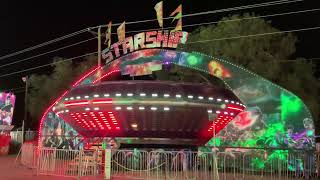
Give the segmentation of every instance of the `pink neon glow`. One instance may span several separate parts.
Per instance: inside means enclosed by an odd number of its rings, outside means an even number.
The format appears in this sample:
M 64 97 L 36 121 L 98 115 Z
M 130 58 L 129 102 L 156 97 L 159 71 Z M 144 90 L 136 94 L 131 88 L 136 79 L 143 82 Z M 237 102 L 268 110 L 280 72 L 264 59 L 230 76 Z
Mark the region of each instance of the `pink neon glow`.
M 118 130 L 121 128 L 119 127 L 117 122 L 118 122 L 115 118 L 113 114 L 113 112 L 108 111 L 109 118 L 112 119 L 112 122 L 115 127 L 116 125 L 116 129 Z
M 113 102 L 111 98 L 107 98 L 109 99 L 102 99 L 94 100 L 93 99 L 92 104 L 112 104 Z
M 244 110 L 239 108 L 234 107 L 230 107 L 230 106 L 226 108 L 230 109 L 237 110 L 242 112 Z
M 102 67 L 100 66 L 99 66 L 95 68 L 88 73 L 83 76 L 72 85 L 72 87 L 75 87 L 76 86 L 82 81 L 90 75 L 96 71 L 100 68 Z
M 112 104 L 112 101 L 95 101 L 97 102 L 93 102 L 93 104 Z
M 97 82 L 106 77 L 107 77 L 112 74 L 118 72 L 120 72 L 120 70 L 113 70 L 111 71 L 110 71 L 99 78 L 94 81 L 93 84 L 97 83 Z
M 209 132 L 213 131 L 213 127 L 215 127 L 215 134 L 219 133 L 221 129 L 222 130 L 227 124 L 228 126 L 228 124 L 233 118 L 227 115 L 228 116 L 224 115 L 219 115 L 215 120 L 214 118 L 213 125 L 212 123 L 208 129 L 208 133 Z
M 52 103 L 46 110 L 42 116 L 40 120 L 38 135 L 38 147 L 41 147 L 41 135 L 43 127 L 44 120 L 48 113 L 56 103 L 62 99 L 69 91 L 70 90 L 67 90 Z M 100 66 L 97 67 L 87 73 L 74 83 L 73 83 L 72 87 L 74 87 L 78 85 L 80 83 L 86 78 L 92 74 L 100 68 L 102 67 Z M 96 80 L 92 83 L 95 83 L 101 79 L 106 77 L 111 74 L 117 72 L 121 71 L 119 70 L 113 70 L 102 76 L 99 80 Z M 116 127 L 116 129 L 121 129 L 118 127 Z
M 42 116 L 40 121 L 38 135 L 38 147 L 42 146 L 41 145 L 41 133 L 43 126 L 43 122 L 45 118 L 48 113 L 56 103 L 62 99 L 69 91 L 65 91 L 62 95 L 57 98 L 46 110 Z M 87 77 L 93 73 L 100 68 L 102 67 L 99 66 L 95 68 L 88 73 L 83 76 L 72 85 L 72 87 L 75 87 L 76 86 Z
M 114 129 L 119 130 L 120 128 L 117 121 L 114 117 L 113 113 L 109 111 L 107 115 L 107 112 L 104 112 L 101 111 L 97 112 L 92 111 L 87 113 L 84 112 L 80 113 L 75 113 L 79 116 L 76 117 L 75 115 L 74 117 L 74 113 L 69 113 L 69 114 L 75 121 L 80 126 L 84 128 L 86 128 L 90 130 L 93 130 L 93 128 L 99 128 L 99 130 L 104 130 L 108 129 L 109 130 Z M 85 115 L 90 115 L 90 117 L 84 118 Z M 108 121 L 106 117 L 108 115 L 109 117 L 109 119 Z M 112 120 L 110 120 L 111 117 Z M 78 117 L 79 117 L 79 119 L 77 118 Z
M 64 101 L 65 107 L 75 106 L 84 105 L 88 105 L 89 103 L 89 101 L 85 100 L 81 100 L 79 101 L 65 102 Z

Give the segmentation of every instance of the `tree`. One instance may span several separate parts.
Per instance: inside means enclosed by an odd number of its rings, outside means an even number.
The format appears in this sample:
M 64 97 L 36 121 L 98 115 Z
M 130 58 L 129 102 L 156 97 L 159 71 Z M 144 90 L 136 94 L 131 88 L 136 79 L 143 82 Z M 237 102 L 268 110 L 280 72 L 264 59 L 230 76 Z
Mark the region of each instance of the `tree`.
M 271 35 L 257 36 L 238 38 L 229 38 L 269 32 L 279 32 L 279 30 L 271 26 L 271 22 L 266 21 L 260 18 L 253 18 L 255 15 L 245 14 L 243 16 L 235 15 L 223 18 L 217 25 L 202 26 L 192 32 L 187 41 L 193 42 L 216 39 L 215 41 L 206 41 L 202 43 L 192 43 L 180 46 L 184 51 L 198 51 L 207 54 L 224 58 L 235 64 L 242 66 L 291 91 L 299 96 L 307 105 L 310 108 L 315 119 L 319 119 L 319 106 L 317 102 L 319 99 L 319 83 L 314 74 L 314 65 L 302 59 L 292 60 L 294 56 L 297 39 L 293 34 L 287 33 L 286 34 L 280 33 Z M 241 18 L 245 18 L 245 20 L 238 20 Z M 319 121 L 318 126 L 319 129 Z
M 58 62 L 53 65 L 53 71 L 48 75 L 40 75 L 34 74 L 30 76 L 29 83 L 30 91 L 28 97 L 28 110 L 32 118 L 32 123 L 37 123 L 43 113 L 48 106 L 61 94 L 67 89 L 70 88 L 71 83 L 75 81 L 82 74 L 90 68 L 96 63 L 96 56 L 89 56 L 82 61 L 78 63 L 73 63 L 70 61 L 60 62 L 64 60 L 63 58 L 54 58 L 54 62 Z

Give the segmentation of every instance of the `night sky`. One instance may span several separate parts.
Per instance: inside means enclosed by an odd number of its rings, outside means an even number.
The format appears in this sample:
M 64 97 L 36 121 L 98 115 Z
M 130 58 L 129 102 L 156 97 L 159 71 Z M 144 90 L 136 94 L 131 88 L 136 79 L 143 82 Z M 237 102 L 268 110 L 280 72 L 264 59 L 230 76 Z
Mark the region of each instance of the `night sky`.
M 111 20 L 115 23 L 120 23 L 124 20 L 128 22 L 138 20 L 155 19 L 156 15 L 153 8 L 158 1 L 149 0 L 121 1 L 103 0 L 105 1 L 87 1 L 83 2 L 77 1 L 34 1 L 0 0 L 0 20 L 1 24 L 0 33 L 0 57 L 13 52 L 27 48 L 88 27 L 105 24 Z M 222 17 L 243 12 L 255 12 L 256 14 L 263 15 L 319 8 L 315 0 L 306 0 L 301 2 L 237 11 L 185 18 L 183 24 L 201 23 L 220 20 Z M 260 3 L 268 1 L 242 0 L 212 0 L 172 1 L 164 1 L 164 16 L 167 16 L 183 1 L 183 14 L 188 14 L 197 12 L 213 10 Z M 88 43 L 27 61 L 0 69 L 0 76 L 12 72 L 45 64 L 52 62 L 52 58 L 56 56 L 67 57 L 71 57 L 80 55 L 91 52 L 96 51 L 96 41 L 92 41 Z M 320 11 L 314 12 L 274 17 L 266 19 L 272 21 L 272 25 L 281 30 L 288 30 L 320 26 Z M 319 47 L 317 44 L 320 40 L 320 30 L 307 31 L 295 33 L 298 37 L 296 57 L 315 58 L 320 58 Z M 73 37 L 60 42 L 0 61 L 0 65 L 12 62 L 33 56 L 51 50 L 93 37 L 91 33 L 86 33 Z M 0 78 L 0 90 L 23 87 L 24 85 L 20 77 L 33 73 L 47 73 L 49 68 L 44 68 L 24 73 L 12 75 L 4 78 Z M 17 90 L 17 102 L 14 116 L 13 125 L 19 125 L 23 116 L 23 108 L 24 92 Z M 126 25 L 126 31 L 141 30 L 158 28 L 158 24 L 155 20 L 154 22 L 132 25 Z M 187 31 L 191 31 L 195 28 L 183 28 Z M 313 61 L 319 65 L 320 59 Z

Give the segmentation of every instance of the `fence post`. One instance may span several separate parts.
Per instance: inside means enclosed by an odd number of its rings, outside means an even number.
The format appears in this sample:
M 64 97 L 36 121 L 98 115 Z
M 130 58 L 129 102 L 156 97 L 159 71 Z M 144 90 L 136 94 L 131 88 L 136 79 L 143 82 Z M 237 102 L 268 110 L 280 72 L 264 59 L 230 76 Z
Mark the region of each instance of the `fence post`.
M 106 180 L 110 180 L 111 176 L 111 150 L 110 148 L 106 148 L 105 151 L 105 163 L 104 176 L 105 174 L 104 179 Z
M 217 154 L 217 153 L 214 149 L 213 154 L 213 167 L 214 179 L 220 180 L 219 179 L 218 164 L 217 157 L 218 159 Z
M 41 152 L 42 153 L 40 146 L 38 144 L 38 150 L 37 148 L 39 155 L 38 156 L 37 163 L 36 168 L 37 166 L 37 177 L 39 175 L 40 161 L 40 160 L 42 156 Z
M 80 150 L 79 157 L 78 171 L 78 175 L 77 179 L 80 180 L 80 178 L 82 175 L 82 169 L 83 155 L 83 150 Z

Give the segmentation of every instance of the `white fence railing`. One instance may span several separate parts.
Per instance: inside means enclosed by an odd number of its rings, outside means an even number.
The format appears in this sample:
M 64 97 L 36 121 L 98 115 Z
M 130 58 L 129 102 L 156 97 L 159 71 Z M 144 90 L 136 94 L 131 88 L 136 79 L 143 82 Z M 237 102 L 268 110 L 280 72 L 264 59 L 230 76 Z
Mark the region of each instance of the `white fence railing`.
M 309 178 L 316 179 L 320 178 L 320 154 L 315 152 L 301 151 L 263 150 L 246 151 L 208 152 L 174 151 L 154 150 L 156 151 L 136 150 L 112 150 L 111 158 L 106 160 L 111 162 L 110 172 L 112 177 L 124 178 L 157 179 L 189 180 L 194 179 L 208 180 L 217 179 L 280 179 L 290 179 Z M 105 155 L 104 151 L 68 150 L 49 148 L 39 148 L 30 145 L 29 147 L 23 146 L 22 151 L 21 162 L 28 167 L 36 167 L 38 174 L 72 177 L 91 176 L 102 176 L 106 168 L 104 167 Z
M 12 141 L 13 141 L 21 143 L 22 139 L 22 131 L 12 131 L 10 132 L 11 140 Z M 31 141 L 36 139 L 37 131 L 28 131 L 30 130 L 24 132 L 24 141 Z
M 214 179 L 248 179 L 265 178 L 270 179 L 315 178 L 319 178 L 319 167 L 316 165 L 319 164 L 319 154 L 299 152 L 295 152 L 289 153 L 285 152 L 271 155 L 273 157 L 267 156 L 268 151 L 249 152 L 243 153 L 245 152 L 219 152 L 215 153 L 211 152 L 192 152 L 170 151 L 133 151 L 121 150 L 116 152 L 112 158 L 112 176 L 125 176 L 130 175 L 136 178 L 147 179 L 182 179 L 186 180 L 193 179 L 209 180 Z
M 72 150 L 68 150 L 49 148 L 39 148 L 39 153 L 37 169 L 37 174 L 52 175 L 69 177 L 73 177 L 88 176 L 97 175 L 99 171 L 99 164 L 97 160 L 97 152 L 95 151 Z

